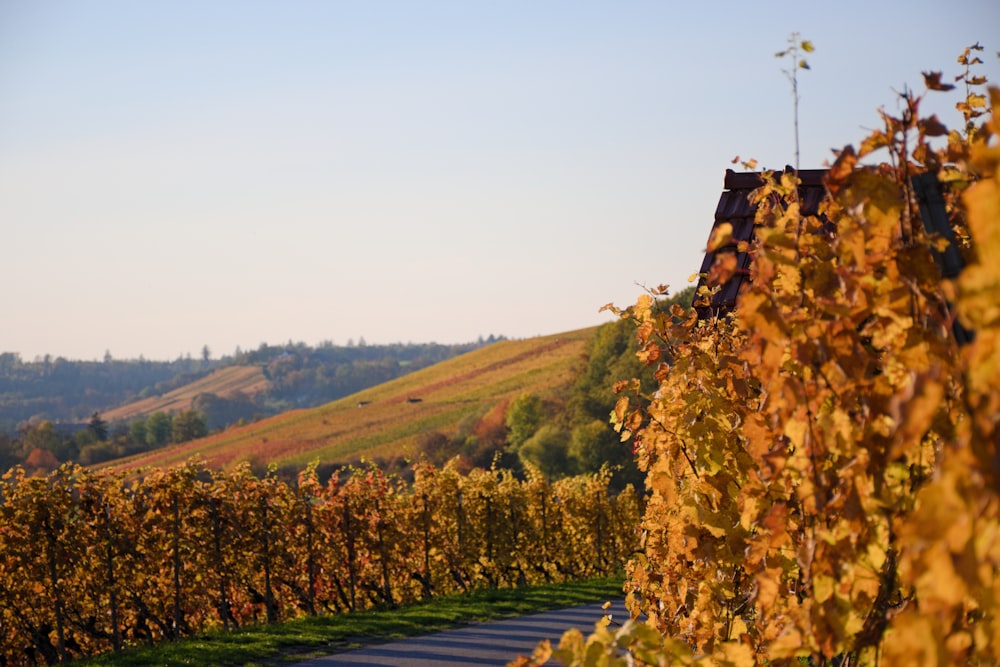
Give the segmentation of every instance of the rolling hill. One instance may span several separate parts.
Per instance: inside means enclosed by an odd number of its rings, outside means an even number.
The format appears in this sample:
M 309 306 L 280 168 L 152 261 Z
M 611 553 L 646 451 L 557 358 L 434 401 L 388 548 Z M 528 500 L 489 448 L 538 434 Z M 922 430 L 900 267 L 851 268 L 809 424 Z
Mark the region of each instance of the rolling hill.
M 596 331 L 595 327 L 565 333 L 522 340 L 505 340 L 459 356 L 317 408 L 293 411 L 194 441 L 171 446 L 109 463 L 115 468 L 128 471 L 147 466 L 173 466 L 194 457 L 204 459 L 210 466 L 228 468 L 242 461 L 301 467 L 318 458 L 321 462 L 345 462 L 382 457 L 415 456 L 420 436 L 432 432 L 453 435 L 461 423 L 486 414 L 525 392 L 546 396 L 558 395 L 572 384 L 575 368 L 581 361 L 587 344 Z
M 208 375 L 158 396 L 149 397 L 103 412 L 102 417 L 109 422 L 127 421 L 139 417 L 144 417 L 156 411 L 173 413 L 191 409 L 194 398 L 203 393 L 210 393 L 223 398 L 229 398 L 239 394 L 252 396 L 267 389 L 269 382 L 259 366 L 229 366 L 215 370 Z

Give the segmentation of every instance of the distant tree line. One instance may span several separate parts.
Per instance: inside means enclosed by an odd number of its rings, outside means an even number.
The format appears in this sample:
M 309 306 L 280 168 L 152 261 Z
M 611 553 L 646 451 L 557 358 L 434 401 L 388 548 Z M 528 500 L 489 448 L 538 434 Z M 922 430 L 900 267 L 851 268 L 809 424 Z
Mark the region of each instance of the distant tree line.
M 262 343 L 257 350 L 245 352 L 237 348 L 236 354 L 213 360 L 206 345 L 199 359 L 187 355 L 170 362 L 113 359 L 108 352 L 102 361 L 72 361 L 46 355 L 28 363 L 16 353 L 0 353 L 0 432 L 12 435 L 30 425 L 50 421 L 62 428 L 82 427 L 94 412 L 103 412 L 135 400 L 161 395 L 196 380 L 217 369 L 235 365 L 260 366 L 271 385 L 261 395 L 220 397 L 207 395 L 195 410 L 205 413 L 213 430 L 246 418 L 275 414 L 290 409 L 319 405 L 502 339 L 492 336 L 472 343 L 451 345 L 400 343 L 385 345 L 352 344 L 338 347 L 327 341 L 314 348 L 300 342 L 277 345 Z
M 96 411 L 85 425 L 59 425 L 47 420 L 23 425 L 15 434 L 0 433 L 0 468 L 5 469 L 20 463 L 29 473 L 43 473 L 55 469 L 60 463 L 72 461 L 90 465 L 159 448 L 168 444 L 185 442 L 205 436 L 209 433 L 205 414 L 194 410 L 188 410 L 171 415 L 157 411 L 147 417 L 110 425 Z
M 102 361 L 72 361 L 47 355 L 27 363 L 16 353 L 0 353 L 0 470 L 19 462 L 32 470 L 51 470 L 59 463 L 71 461 L 92 464 L 153 449 L 172 442 L 183 442 L 232 425 L 297 408 L 313 407 L 343 397 L 502 339 L 492 335 L 473 343 L 448 345 L 402 343 L 369 346 L 364 340 L 341 347 L 325 341 L 316 347 L 290 341 L 283 345 L 262 344 L 256 349 L 213 360 L 206 345 L 199 360 L 184 356 L 172 362 L 114 359 L 107 353 Z M 196 380 L 217 369 L 232 365 L 260 367 L 270 384 L 264 392 L 250 396 L 239 393 L 227 396 L 205 393 L 195 397 L 189 410 L 174 414 L 156 413 L 125 423 L 106 424 L 100 416 L 102 412 L 134 400 L 161 395 Z
M 136 399 L 167 392 L 173 383 L 179 386 L 223 363 L 181 357 L 173 361 L 119 360 L 106 353 L 103 361 L 76 361 L 45 355 L 32 361 L 24 361 L 18 353 L 4 352 L 0 354 L 0 431 L 11 434 L 26 423 L 47 420 L 57 423 L 85 424 L 92 414 Z

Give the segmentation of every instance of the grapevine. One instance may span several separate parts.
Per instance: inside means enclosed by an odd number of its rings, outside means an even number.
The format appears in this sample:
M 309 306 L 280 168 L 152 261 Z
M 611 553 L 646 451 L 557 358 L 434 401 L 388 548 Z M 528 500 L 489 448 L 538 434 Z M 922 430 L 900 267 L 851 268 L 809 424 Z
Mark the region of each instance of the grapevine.
M 1000 665 L 1000 366 L 1000 204 L 999 89 L 980 94 L 984 79 L 973 74 L 978 44 L 963 53 L 963 128 L 949 131 L 938 118 L 921 116 L 922 96 L 905 92 L 898 117 L 882 111 L 883 126 L 859 143 L 840 150 L 826 177 L 826 196 L 816 216 L 801 213 L 796 171 L 763 172 L 753 197 L 756 213 L 751 275 L 733 314 L 709 320 L 660 313 L 654 306 L 659 289 L 618 314 L 636 322 L 644 360 L 658 368 L 659 390 L 649 397 L 634 392 L 637 383 L 625 383 L 612 421 L 634 446 L 650 495 L 642 521 L 642 552 L 628 564 L 629 607 L 636 618 L 617 630 L 601 626 L 590 637 L 568 632 L 557 649 L 542 644 L 533 661 L 555 656 L 568 664 L 624 664 L 623 647 L 640 663 L 727 665 Z M 916 182 L 926 176 L 940 189 L 954 245 L 967 266 L 956 279 L 943 278 L 939 258 L 950 241 L 925 229 Z M 933 72 L 924 74 L 927 92 L 954 89 Z
M 285 483 L 271 471 L 259 478 L 246 464 L 224 473 L 194 461 L 174 469 L 150 470 L 139 480 L 67 464 L 45 477 L 30 477 L 18 466 L 0 477 L 0 662 L 14 665 L 58 662 L 196 634 L 215 628 L 230 629 L 313 614 L 329 614 L 409 603 L 424 598 L 491 586 L 519 586 L 617 572 L 635 549 L 639 507 L 633 490 L 611 494 L 609 471 L 550 483 L 531 467 L 524 481 L 496 468 L 460 474 L 457 460 L 438 468 L 425 462 L 417 463 L 412 486 L 372 465 L 321 484 L 314 464 L 300 473 L 297 483 Z

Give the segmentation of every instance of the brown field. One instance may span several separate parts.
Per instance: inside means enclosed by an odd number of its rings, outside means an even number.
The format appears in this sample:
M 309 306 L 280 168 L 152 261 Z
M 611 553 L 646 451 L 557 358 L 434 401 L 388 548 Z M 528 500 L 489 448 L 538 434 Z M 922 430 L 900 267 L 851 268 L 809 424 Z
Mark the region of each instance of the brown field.
M 147 416 L 155 412 L 175 413 L 191 409 L 192 402 L 197 395 L 204 393 L 211 393 L 223 398 L 229 398 L 238 393 L 250 396 L 263 391 L 267 388 L 268 382 L 259 366 L 231 366 L 214 371 L 205 377 L 168 392 L 162 395 L 139 400 L 102 413 L 102 418 L 109 422 L 126 421 Z
M 145 466 L 172 466 L 194 457 L 206 460 L 210 466 L 228 468 L 242 461 L 303 466 L 313 460 L 335 463 L 382 457 L 414 456 L 420 435 L 433 431 L 452 436 L 464 418 L 483 416 L 525 391 L 548 397 L 563 392 L 573 380 L 573 371 L 596 327 L 561 334 L 514 341 L 502 341 L 317 408 L 293 411 L 194 441 L 169 447 L 111 463 L 117 469 L 130 470 Z

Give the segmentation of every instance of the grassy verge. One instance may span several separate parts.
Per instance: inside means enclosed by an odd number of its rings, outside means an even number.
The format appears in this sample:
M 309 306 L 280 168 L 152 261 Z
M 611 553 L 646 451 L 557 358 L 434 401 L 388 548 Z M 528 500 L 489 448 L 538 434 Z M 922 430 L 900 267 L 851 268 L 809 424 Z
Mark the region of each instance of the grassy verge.
M 622 578 L 608 578 L 579 582 L 514 589 L 476 591 L 470 594 L 449 596 L 398 608 L 299 619 L 280 624 L 247 627 L 227 633 L 221 631 L 152 647 L 133 648 L 118 654 L 107 654 L 91 660 L 73 664 L 131 666 L 229 665 L 281 665 L 373 643 L 432 632 L 462 625 L 610 599 L 621 596 Z

